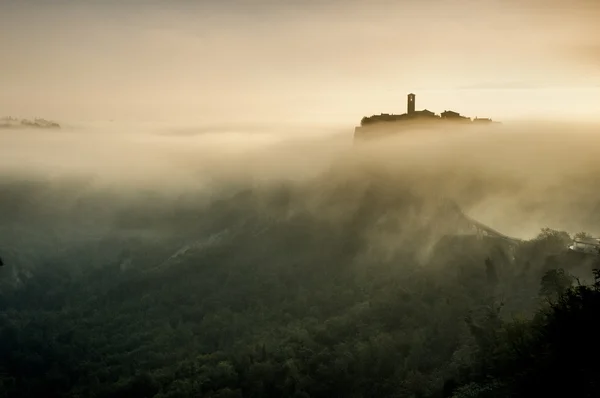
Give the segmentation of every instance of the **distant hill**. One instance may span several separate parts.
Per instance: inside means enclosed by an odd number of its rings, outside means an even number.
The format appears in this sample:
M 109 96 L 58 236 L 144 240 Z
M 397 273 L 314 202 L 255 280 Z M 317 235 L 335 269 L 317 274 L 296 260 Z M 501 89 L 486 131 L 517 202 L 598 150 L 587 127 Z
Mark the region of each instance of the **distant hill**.
M 32 120 L 28 119 L 22 119 L 10 117 L 2 117 L 0 120 L 0 128 L 8 128 L 12 129 L 17 128 L 60 128 L 59 124 L 55 122 L 40 118 L 36 118 Z

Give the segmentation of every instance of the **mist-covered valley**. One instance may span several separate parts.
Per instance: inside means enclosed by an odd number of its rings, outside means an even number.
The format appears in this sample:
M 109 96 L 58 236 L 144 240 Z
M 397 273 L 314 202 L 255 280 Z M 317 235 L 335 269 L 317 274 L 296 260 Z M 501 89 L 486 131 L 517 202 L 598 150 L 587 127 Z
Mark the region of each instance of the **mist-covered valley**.
M 0 255 L 5 265 L 0 268 L 0 396 L 213 397 L 380 397 L 497 396 L 528 387 L 502 369 L 520 358 L 507 347 L 529 339 L 530 323 L 566 285 L 593 284 L 593 261 L 565 254 L 574 233 L 600 234 L 599 203 L 598 125 L 516 122 L 496 129 L 414 132 L 363 145 L 352 145 L 351 128 L 285 127 L 129 125 L 108 123 L 70 126 L 54 131 L 0 131 Z M 477 237 L 462 224 L 462 213 L 520 241 L 515 243 Z M 562 387 L 549 385 L 549 392 Z

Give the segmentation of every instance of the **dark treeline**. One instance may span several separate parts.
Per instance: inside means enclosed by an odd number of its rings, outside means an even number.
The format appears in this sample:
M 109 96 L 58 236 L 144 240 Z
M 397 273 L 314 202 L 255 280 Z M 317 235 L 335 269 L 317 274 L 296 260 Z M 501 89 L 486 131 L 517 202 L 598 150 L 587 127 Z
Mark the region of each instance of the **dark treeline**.
M 545 229 L 538 237 L 511 249 L 489 239 L 429 239 L 436 228 L 420 217 L 431 210 L 417 198 L 373 182 L 357 192 L 356 184 L 314 194 L 289 184 L 263 191 L 247 190 L 194 208 L 187 199 L 163 209 L 158 198 L 150 208 L 141 205 L 116 207 L 111 233 L 75 240 L 62 229 L 65 242 L 55 237 L 54 249 L 43 255 L 4 250 L 0 282 L 0 397 L 422 397 L 464 397 L 597 396 L 597 348 L 594 343 L 599 331 L 595 319 L 600 301 L 600 284 L 593 282 L 592 264 L 564 253 L 570 237 L 566 233 Z M 39 227 L 39 235 L 48 236 L 53 215 L 67 215 L 65 204 L 55 204 L 51 212 L 32 208 L 56 194 L 46 192 L 34 201 L 15 200 L 6 216 L 14 233 L 17 222 Z M 98 220 L 109 222 L 105 208 L 88 198 L 79 197 L 77 211 L 92 209 Z M 161 232 L 143 238 L 125 232 L 139 229 L 146 222 Z M 12 187 L 12 192 L 29 198 L 33 187 Z M 16 247 L 26 247 L 12 234 L 3 241 Z M 444 219 L 444 210 L 439 210 L 435 219 Z M 438 243 L 425 250 L 425 242 Z
M 32 120 L 28 119 L 20 119 L 12 117 L 0 117 L 0 128 L 16 128 L 20 127 L 29 128 L 60 128 L 59 124 L 55 122 L 40 118 L 36 118 Z

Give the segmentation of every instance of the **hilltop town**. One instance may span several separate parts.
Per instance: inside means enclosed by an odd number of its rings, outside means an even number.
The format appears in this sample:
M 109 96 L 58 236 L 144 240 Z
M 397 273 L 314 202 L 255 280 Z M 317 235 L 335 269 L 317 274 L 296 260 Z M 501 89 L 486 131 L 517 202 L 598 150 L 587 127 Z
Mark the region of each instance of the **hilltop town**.
M 363 117 L 360 125 L 355 128 L 354 139 L 361 139 L 374 138 L 382 135 L 382 133 L 391 133 L 401 131 L 400 129 L 409 127 L 430 126 L 440 123 L 477 124 L 477 125 L 497 123 L 488 118 L 478 118 L 472 119 L 454 111 L 446 110 L 439 115 L 426 109 L 422 110 L 416 110 L 416 94 L 410 93 L 407 97 L 407 112 L 402 114 L 390 114 L 384 113 L 367 117 Z
M 0 128 L 6 128 L 10 129 L 21 128 L 49 128 L 54 129 L 61 128 L 59 124 L 55 122 L 40 118 L 35 118 L 34 120 L 24 119 L 20 119 L 12 117 L 2 117 L 0 120 Z

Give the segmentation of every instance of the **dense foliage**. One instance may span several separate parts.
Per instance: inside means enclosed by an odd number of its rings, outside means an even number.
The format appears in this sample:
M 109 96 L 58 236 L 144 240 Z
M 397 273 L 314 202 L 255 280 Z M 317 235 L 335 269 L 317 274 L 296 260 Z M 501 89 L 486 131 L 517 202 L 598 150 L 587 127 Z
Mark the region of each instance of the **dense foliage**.
M 0 285 L 0 397 L 410 397 L 546 396 L 555 391 L 561 396 L 588 396 L 596 390 L 593 359 L 595 353 L 593 315 L 598 313 L 598 285 L 571 287 L 577 283 L 573 275 L 591 275 L 591 264 L 563 256 L 568 234 L 549 230 L 513 249 L 492 240 L 430 238 L 437 227 L 422 218 L 429 208 L 418 199 L 374 183 L 358 194 L 346 186 L 321 197 L 287 186 L 263 192 L 245 191 L 224 199 L 193 205 L 185 199 L 165 211 L 158 198 L 152 205 L 123 206 L 117 211 L 118 231 L 74 239 L 79 234 L 62 229 L 64 243 L 59 239 L 43 254 L 9 252 Z M 31 226 L 68 213 L 57 204 L 50 213 L 32 209 L 38 204 L 16 200 L 6 220 L 22 223 L 27 212 Z M 93 209 L 99 222 L 107 217 L 104 208 L 88 198 L 78 198 L 78 209 Z M 158 232 L 140 237 L 140 223 L 151 224 Z
M 558 294 L 558 299 L 550 301 L 548 307 L 541 309 L 531 321 L 499 322 L 495 313 L 490 313 L 484 327 L 472 328 L 473 333 L 479 341 L 476 361 L 471 369 L 470 382 L 465 382 L 460 388 L 456 388 L 452 397 L 456 398 L 471 397 L 509 397 L 550 396 L 595 397 L 600 393 L 598 378 L 600 368 L 594 360 L 600 352 L 594 341 L 600 330 L 597 317 L 600 312 L 600 272 L 594 269 L 595 281 L 592 286 L 584 286 L 580 285 L 563 290 L 563 286 L 556 286 L 554 282 L 549 283 L 559 288 L 551 294 Z M 551 270 L 546 273 L 542 282 L 543 289 L 547 291 L 549 279 L 556 279 L 556 274 L 563 274 L 563 270 Z

